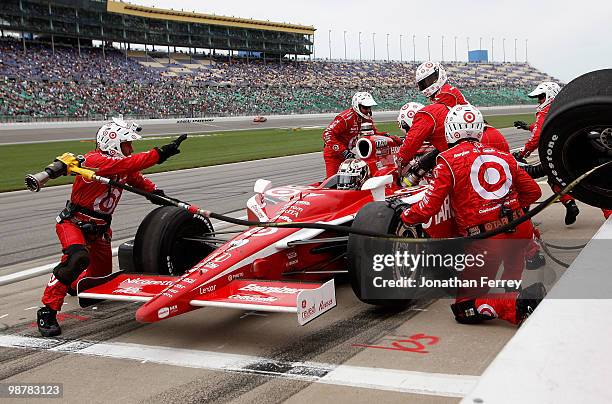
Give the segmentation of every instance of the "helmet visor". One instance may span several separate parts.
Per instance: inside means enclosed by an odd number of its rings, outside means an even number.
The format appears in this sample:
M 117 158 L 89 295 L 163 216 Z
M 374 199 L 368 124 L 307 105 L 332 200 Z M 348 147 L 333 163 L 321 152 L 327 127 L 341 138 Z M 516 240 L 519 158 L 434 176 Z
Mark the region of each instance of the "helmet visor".
M 359 181 L 359 175 L 355 173 L 342 173 L 338 175 L 337 189 L 356 189 Z
M 437 81 L 439 77 L 439 71 L 437 68 L 433 73 L 421 80 L 417 83 L 418 85 L 419 90 L 422 91 L 429 87 Z

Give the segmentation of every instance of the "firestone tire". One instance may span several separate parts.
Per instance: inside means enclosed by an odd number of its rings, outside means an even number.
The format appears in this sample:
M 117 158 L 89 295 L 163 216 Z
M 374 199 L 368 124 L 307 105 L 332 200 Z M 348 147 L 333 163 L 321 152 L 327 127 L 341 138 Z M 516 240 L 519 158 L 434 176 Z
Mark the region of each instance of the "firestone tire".
M 370 264 L 372 256 L 377 251 L 372 251 L 371 238 L 352 234 L 350 234 L 348 242 L 347 251 L 349 279 L 353 290 L 357 298 L 361 301 L 365 303 L 378 306 L 395 307 L 401 307 L 410 305 L 413 300 L 409 299 L 399 299 L 391 297 L 387 299 L 369 299 L 364 296 L 362 289 L 363 282 L 368 280 L 372 273 L 372 269 Z M 371 202 L 360 209 L 352 224 L 351 228 L 362 229 L 366 229 L 372 231 L 389 234 L 397 234 L 396 231 L 402 220 L 397 213 L 384 202 Z
M 215 249 L 214 246 L 196 241 L 185 240 L 184 237 L 200 237 L 213 234 L 214 230 L 212 225 L 207 218 L 193 215 L 180 208 L 172 206 L 164 206 L 151 211 L 144 219 L 139 227 L 134 240 L 133 257 L 135 271 L 141 273 L 180 276 Z
M 540 159 L 547 174 L 552 181 L 563 187 L 590 169 L 611 159 L 612 135 L 612 68 L 588 73 L 573 80 L 562 89 L 553 102 L 541 133 L 539 149 Z M 573 189 L 571 194 L 579 200 L 590 205 L 608 209 L 612 209 L 612 166 L 598 171 L 584 180 Z M 592 131 L 603 133 L 599 140 L 587 138 Z

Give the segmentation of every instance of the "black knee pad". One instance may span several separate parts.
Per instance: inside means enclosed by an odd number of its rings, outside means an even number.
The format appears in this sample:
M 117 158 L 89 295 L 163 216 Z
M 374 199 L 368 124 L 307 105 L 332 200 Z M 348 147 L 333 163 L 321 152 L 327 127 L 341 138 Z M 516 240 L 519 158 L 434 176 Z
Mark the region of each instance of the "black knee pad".
M 493 319 L 493 317 L 487 316 L 479 313 L 475 305 L 475 300 L 468 300 L 452 304 L 451 305 L 451 309 L 453 312 L 456 321 L 461 324 L 479 324 L 484 321 Z
M 68 259 L 66 261 L 59 264 L 53 269 L 53 274 L 58 281 L 69 287 L 88 266 L 90 261 L 88 252 L 84 245 L 76 244 L 68 247 L 64 250 L 64 254 L 68 255 Z

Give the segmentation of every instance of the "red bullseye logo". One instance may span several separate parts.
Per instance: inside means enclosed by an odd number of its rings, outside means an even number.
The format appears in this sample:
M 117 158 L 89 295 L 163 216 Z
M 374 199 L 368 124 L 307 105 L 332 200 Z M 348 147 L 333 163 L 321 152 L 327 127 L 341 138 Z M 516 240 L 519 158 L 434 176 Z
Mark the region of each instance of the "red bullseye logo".
M 428 62 L 428 64 L 427 62 L 425 66 L 428 68 L 430 68 L 434 65 L 430 62 Z
M 475 114 L 472 112 L 466 111 L 463 116 L 464 120 L 468 123 L 471 123 L 475 121 Z
M 496 200 L 504 197 L 509 193 L 512 182 L 512 176 L 507 162 L 500 157 L 489 155 L 483 155 L 475 160 L 472 165 L 470 171 L 470 181 L 473 188 L 481 197 L 487 200 Z
M 114 132 L 110 132 L 110 134 L 108 135 L 110 138 L 111 139 L 115 139 L 117 136 L 118 135 Z
M 407 114 L 407 115 L 409 118 L 413 118 L 415 116 L 415 112 L 413 111 L 409 111 Z

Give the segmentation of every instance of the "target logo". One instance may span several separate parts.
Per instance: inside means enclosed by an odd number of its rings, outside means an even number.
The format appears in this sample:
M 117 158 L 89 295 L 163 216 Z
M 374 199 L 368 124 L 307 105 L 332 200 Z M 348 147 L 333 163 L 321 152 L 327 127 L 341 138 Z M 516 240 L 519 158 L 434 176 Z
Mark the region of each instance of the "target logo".
M 433 63 L 429 62 L 427 63 L 426 63 L 425 67 L 429 68 L 433 67 Z
M 460 137 L 460 133 L 458 132 L 454 132 L 453 136 L 455 139 L 459 139 Z
M 479 306 L 478 306 L 477 310 L 479 314 L 493 318 L 497 318 L 499 316 L 496 312 L 493 307 L 487 304 L 483 304 Z
M 487 200 L 494 200 L 502 198 L 508 194 L 512 185 L 512 176 L 508 165 L 506 161 L 499 157 L 490 155 L 484 155 L 477 158 L 472 164 L 470 172 L 470 181 L 473 188 L 481 197 Z
M 464 113 L 463 118 L 467 123 L 471 123 L 475 121 L 475 114 L 472 112 L 468 111 Z
M 415 115 L 415 111 L 409 111 L 407 114 L 408 118 L 413 118 Z
M 336 145 L 333 145 L 332 149 L 335 151 L 339 151 L 339 145 L 335 144 Z
M 118 135 L 114 132 L 110 132 L 108 136 L 111 138 L 109 139 L 115 139 L 117 136 Z
M 114 210 L 121 196 L 122 190 L 115 188 L 111 188 L 111 192 L 104 194 L 100 196 L 95 200 L 93 205 L 94 211 L 104 213 L 112 213 Z

